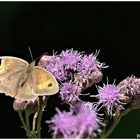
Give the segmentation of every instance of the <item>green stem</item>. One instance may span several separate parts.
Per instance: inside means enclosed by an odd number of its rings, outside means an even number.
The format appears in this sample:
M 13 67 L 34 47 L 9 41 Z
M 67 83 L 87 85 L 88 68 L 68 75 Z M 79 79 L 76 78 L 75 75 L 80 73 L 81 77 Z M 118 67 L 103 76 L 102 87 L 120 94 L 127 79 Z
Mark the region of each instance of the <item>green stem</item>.
M 38 112 L 36 112 L 33 118 L 32 131 L 35 131 L 36 125 L 36 121 L 38 114 Z
M 25 110 L 25 120 L 27 128 L 29 131 L 30 133 L 30 123 L 29 118 L 29 114 L 28 110 Z
M 30 132 L 27 127 L 23 118 L 22 113 L 21 111 L 17 111 L 20 119 L 22 123 L 23 127 L 27 134 L 27 137 L 30 133 Z
M 20 119 L 25 130 L 26 131 L 28 132 L 28 130 L 24 121 L 21 111 L 17 111 Z
M 39 96 L 39 103 L 38 112 L 37 125 L 37 137 L 40 138 L 41 138 L 41 124 L 42 118 L 43 110 L 47 103 L 48 97 L 45 97 L 47 98 L 43 100 L 43 99 L 42 95 L 40 98 Z
M 107 134 L 102 135 L 101 139 L 102 138 L 108 138 L 113 131 L 116 127 L 120 121 L 123 116 L 124 116 L 132 110 L 133 109 L 127 109 L 119 116 L 117 116 L 114 118 L 114 122 L 110 129 L 105 133 Z
M 40 138 L 41 138 L 41 127 L 42 113 L 42 104 L 41 106 L 43 98 L 41 97 L 39 97 L 39 104 L 38 111 L 37 115 L 38 113 L 37 124 L 37 137 Z
M 110 129 L 106 132 L 106 134 L 101 137 L 103 138 L 108 138 L 113 131 L 115 129 L 122 117 L 123 116 L 119 117 L 116 117 L 114 122 Z

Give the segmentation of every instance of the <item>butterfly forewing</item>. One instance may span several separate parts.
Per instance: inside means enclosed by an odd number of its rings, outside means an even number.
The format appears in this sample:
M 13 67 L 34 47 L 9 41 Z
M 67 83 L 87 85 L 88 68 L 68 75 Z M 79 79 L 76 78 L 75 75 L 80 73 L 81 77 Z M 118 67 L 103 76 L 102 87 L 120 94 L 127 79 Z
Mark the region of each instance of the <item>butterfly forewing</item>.
M 23 73 L 25 73 L 25 69 L 28 65 L 29 64 L 25 61 L 19 58 L 14 57 L 4 56 L 5 57 L 0 57 L 1 62 L 0 69 L 0 93 L 5 93 L 5 94 L 10 96 L 13 97 L 16 95 L 19 89 L 19 84 L 18 84 L 21 78 Z
M 21 72 L 29 65 L 28 62 L 27 62 L 24 60 L 19 58 L 7 56 L 2 56 L 4 57 L 0 57 L 1 62 L 0 69 L 0 79 L 2 79 L 6 77 L 11 75 L 12 74 L 17 72 Z
M 51 95 L 55 94 L 59 91 L 59 87 L 57 82 L 54 76 L 49 72 L 43 68 L 39 67 L 40 66 L 35 66 L 35 68 L 34 68 L 32 73 L 33 77 L 34 84 L 33 86 L 33 90 L 35 94 L 39 96 L 40 95 Z

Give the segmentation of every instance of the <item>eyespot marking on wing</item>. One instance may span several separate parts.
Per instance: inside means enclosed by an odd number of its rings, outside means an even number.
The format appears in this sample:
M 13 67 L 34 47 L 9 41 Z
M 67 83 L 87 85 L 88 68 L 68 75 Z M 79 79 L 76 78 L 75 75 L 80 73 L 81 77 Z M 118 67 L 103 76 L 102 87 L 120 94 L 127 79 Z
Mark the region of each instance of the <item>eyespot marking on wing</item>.
M 53 83 L 49 83 L 48 86 L 48 88 L 51 88 L 53 85 Z

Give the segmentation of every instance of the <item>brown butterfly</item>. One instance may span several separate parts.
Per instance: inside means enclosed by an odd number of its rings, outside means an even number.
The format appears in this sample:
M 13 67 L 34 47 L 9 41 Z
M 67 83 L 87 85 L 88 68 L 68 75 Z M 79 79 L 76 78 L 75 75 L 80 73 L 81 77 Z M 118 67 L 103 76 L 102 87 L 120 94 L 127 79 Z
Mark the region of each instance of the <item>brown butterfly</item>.
M 45 69 L 39 66 L 35 66 L 35 61 L 29 64 L 28 62 L 22 59 L 16 57 L 6 56 L 2 56 L 4 57 L 0 57 L 1 62 L 0 69 L 0 93 L 6 93 L 4 94 L 17 98 L 15 99 L 30 100 L 37 98 L 35 97 L 46 95 L 52 95 L 58 92 L 59 90 L 59 88 L 58 83 L 53 75 Z

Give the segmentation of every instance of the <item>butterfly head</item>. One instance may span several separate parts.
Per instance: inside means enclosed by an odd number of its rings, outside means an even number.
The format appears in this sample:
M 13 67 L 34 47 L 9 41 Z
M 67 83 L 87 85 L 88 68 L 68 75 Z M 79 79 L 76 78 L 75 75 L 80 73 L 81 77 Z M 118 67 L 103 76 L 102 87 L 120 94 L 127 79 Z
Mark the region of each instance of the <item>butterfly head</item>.
M 34 69 L 35 63 L 35 61 L 34 61 L 30 63 L 27 70 L 28 73 L 32 73 L 30 72 Z

